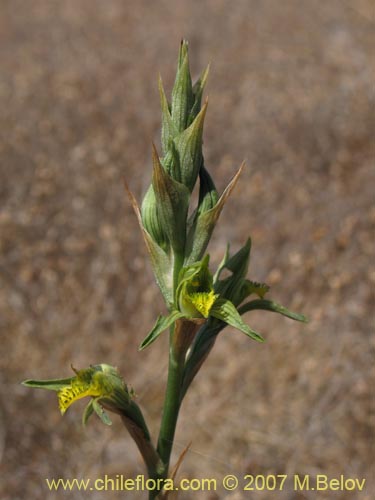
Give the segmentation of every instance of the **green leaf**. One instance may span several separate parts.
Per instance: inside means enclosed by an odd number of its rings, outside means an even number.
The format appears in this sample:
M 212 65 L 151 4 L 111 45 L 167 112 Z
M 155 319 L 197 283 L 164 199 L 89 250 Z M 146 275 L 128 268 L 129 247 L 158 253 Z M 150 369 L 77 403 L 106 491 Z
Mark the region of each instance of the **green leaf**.
M 201 259 L 207 247 L 216 224 L 222 210 L 226 201 L 236 184 L 244 166 L 244 163 L 243 163 L 222 194 L 214 207 L 198 216 L 194 229 L 188 236 L 186 248 L 186 264 L 190 264 Z
M 139 350 L 142 350 L 148 346 L 156 340 L 158 336 L 171 326 L 176 320 L 185 316 L 180 312 L 175 310 L 171 312 L 171 314 L 166 317 L 160 315 L 157 320 L 153 328 L 140 345 Z
M 103 408 L 99 403 L 98 400 L 99 398 L 92 400 L 92 405 L 93 409 L 100 419 L 104 424 L 109 426 L 113 424 L 111 420 Z
M 268 300 L 257 299 L 244 304 L 245 305 L 240 306 L 238 310 L 241 315 L 249 311 L 254 310 L 265 310 L 278 313 L 287 317 L 294 320 L 306 323 L 308 322 L 308 318 L 306 316 L 292 312 L 283 306 L 279 304 L 272 301 Z
M 239 330 L 244 333 L 251 338 L 259 342 L 263 342 L 264 341 L 263 337 L 253 330 L 247 325 L 243 322 L 241 317 L 239 313 L 233 304 L 233 303 L 228 300 L 222 299 L 218 299 L 211 308 L 210 315 L 218 319 Z
M 174 124 L 179 132 L 183 131 L 186 127 L 190 110 L 193 105 L 194 100 L 191 77 L 189 68 L 188 45 L 186 41 L 183 41 L 180 49 L 178 66 L 175 83 L 172 92 L 171 116 Z
M 162 223 L 164 227 L 174 251 L 178 254 L 183 255 L 185 247 L 186 235 L 186 228 L 188 209 L 190 194 L 188 189 L 182 184 L 174 180 L 162 167 L 155 147 L 153 148 L 153 177 L 152 181 Z

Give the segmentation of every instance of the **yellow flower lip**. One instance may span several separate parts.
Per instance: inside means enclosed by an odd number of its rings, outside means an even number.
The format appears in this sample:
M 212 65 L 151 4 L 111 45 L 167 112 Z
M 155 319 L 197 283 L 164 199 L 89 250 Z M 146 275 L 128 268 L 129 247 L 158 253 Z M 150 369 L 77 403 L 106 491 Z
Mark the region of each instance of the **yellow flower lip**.
M 71 385 L 64 387 L 57 392 L 58 400 L 61 413 L 63 416 L 66 411 L 74 402 L 87 396 L 96 397 L 103 395 L 103 390 L 98 383 L 95 383 L 94 377 L 91 383 L 84 382 L 78 377 L 72 380 Z
M 209 292 L 197 292 L 189 294 L 187 298 L 189 298 L 191 303 L 196 309 L 204 318 L 208 318 L 211 308 L 218 297 L 218 295 L 214 293 L 214 290 Z

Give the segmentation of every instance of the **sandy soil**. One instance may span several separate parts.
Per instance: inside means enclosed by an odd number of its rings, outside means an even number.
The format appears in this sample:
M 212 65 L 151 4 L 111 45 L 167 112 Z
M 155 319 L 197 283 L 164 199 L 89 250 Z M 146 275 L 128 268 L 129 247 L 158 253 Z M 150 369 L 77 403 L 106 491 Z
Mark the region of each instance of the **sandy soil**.
M 218 478 L 219 483 L 225 474 L 320 474 L 368 479 L 365 492 L 294 492 L 290 480 L 282 492 L 227 493 L 221 488 L 215 493 L 180 494 L 181 499 L 325 499 L 366 500 L 375 486 L 370 471 L 374 464 L 374 338 L 373 334 L 374 238 L 374 9 L 371 0 L 338 1 L 279 0 L 132 1 L 102 0 L 2 0 L 0 7 L 0 159 L 0 266 L 1 390 L 0 413 L 1 499 L 124 498 L 124 493 L 47 492 L 45 478 L 92 478 L 122 474 L 130 478 L 144 472 L 135 447 L 118 421 L 107 429 L 95 418 L 83 433 L 80 424 L 82 405 L 77 404 L 61 419 L 54 394 L 22 388 L 18 383 L 25 378 L 52 378 L 70 375 L 70 363 L 79 368 L 104 361 L 116 366 L 135 390 L 155 436 L 157 431 L 165 381 L 167 358 L 166 337 L 141 354 L 136 349 L 164 305 L 152 277 L 135 217 L 122 189 L 125 177 L 140 200 L 149 182 L 152 139 L 159 144 L 158 71 L 170 91 L 180 37 L 189 38 L 194 76 L 210 61 L 209 104 L 205 135 L 205 160 L 221 190 L 244 157 L 248 166 L 235 193 L 225 209 L 211 245 L 212 261 L 219 262 L 228 240 L 237 249 L 250 233 L 253 240 L 251 278 L 272 285 L 270 297 L 311 317 L 307 327 L 269 313 L 248 315 L 248 322 L 268 339 L 262 346 L 227 328 L 185 400 L 177 435 L 174 461 L 191 440 L 193 444 L 181 467 L 180 477 Z M 125 498 L 144 498 L 132 492 Z

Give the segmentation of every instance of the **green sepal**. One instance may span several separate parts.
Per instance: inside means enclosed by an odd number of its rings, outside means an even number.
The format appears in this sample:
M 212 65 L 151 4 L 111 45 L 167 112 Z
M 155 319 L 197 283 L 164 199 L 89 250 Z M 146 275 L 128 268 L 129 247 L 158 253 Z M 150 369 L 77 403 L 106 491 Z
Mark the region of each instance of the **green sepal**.
M 178 130 L 172 120 L 170 109 L 164 90 L 161 77 L 159 75 L 159 89 L 161 105 L 162 115 L 162 125 L 161 138 L 163 154 L 166 155 L 169 147 L 169 142 L 178 134 Z
M 239 313 L 231 301 L 224 299 L 218 299 L 212 307 L 210 312 L 210 316 L 214 317 L 222 321 L 246 334 L 249 337 L 259 342 L 265 342 L 262 336 L 253 330 L 247 325 L 243 321 Z
M 98 398 L 92 400 L 92 405 L 93 409 L 100 419 L 104 424 L 109 426 L 112 425 L 112 421 L 99 402 L 100 398 Z
M 180 163 L 180 170 L 181 182 L 192 192 L 195 185 L 202 162 L 202 141 L 204 121 L 207 108 L 207 102 L 206 102 L 190 126 L 184 130 L 179 135 L 175 137 L 174 142 L 179 155 Z
M 209 210 L 198 215 L 196 222 L 193 226 L 193 228 L 189 233 L 186 244 L 186 264 L 190 264 L 201 259 L 207 247 L 216 224 L 226 201 L 236 184 L 244 166 L 244 163 L 243 163 L 222 194 L 214 207 Z
M 186 237 L 186 226 L 189 202 L 190 194 L 188 189 L 182 184 L 174 180 L 161 165 L 155 146 L 153 152 L 153 177 L 152 181 L 155 195 L 158 205 L 161 222 L 167 234 L 172 247 L 176 253 L 180 255 L 184 253 Z
M 33 380 L 31 379 L 21 382 L 21 384 L 27 387 L 45 389 L 47 390 L 58 391 L 67 385 L 70 385 L 72 381 L 75 377 L 71 377 L 69 378 L 62 379 L 40 380 Z
M 179 132 L 183 131 L 186 128 L 190 110 L 193 105 L 194 100 L 192 84 L 189 65 L 188 48 L 187 42 L 183 40 L 180 48 L 178 66 L 176 77 L 172 92 L 171 114 L 172 120 Z
M 95 400 L 91 399 L 85 408 L 84 412 L 82 416 L 82 425 L 85 427 L 89 419 L 94 412 L 93 403 L 93 401 Z
M 142 342 L 138 350 L 142 350 L 147 347 L 157 339 L 161 333 L 162 333 L 167 329 L 177 320 L 185 316 L 184 314 L 177 310 L 173 310 L 168 316 L 164 316 L 160 315 L 157 320 L 153 328 Z
M 265 310 L 278 313 L 284 316 L 294 320 L 306 323 L 309 321 L 307 317 L 301 314 L 295 313 L 289 310 L 285 307 L 277 303 L 270 300 L 263 299 L 257 299 L 241 305 L 238 310 L 241 315 L 249 311 L 254 310 Z

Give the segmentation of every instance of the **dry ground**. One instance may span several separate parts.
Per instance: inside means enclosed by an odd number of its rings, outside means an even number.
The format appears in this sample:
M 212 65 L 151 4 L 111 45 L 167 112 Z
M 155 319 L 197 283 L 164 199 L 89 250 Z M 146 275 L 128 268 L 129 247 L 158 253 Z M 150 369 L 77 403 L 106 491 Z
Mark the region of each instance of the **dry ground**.
M 253 239 L 251 279 L 269 281 L 273 298 L 312 318 L 307 327 L 268 313 L 248 315 L 249 324 L 265 334 L 268 342 L 259 346 L 230 328 L 222 335 L 185 401 L 177 434 L 174 460 L 189 441 L 193 442 L 179 476 L 222 479 L 225 474 L 319 474 L 367 478 L 365 492 L 293 492 L 290 481 L 282 493 L 201 493 L 181 495 L 180 499 L 370 499 L 374 450 L 373 350 L 374 272 L 372 265 L 374 238 L 374 144 L 374 8 L 371 0 L 263 0 L 148 1 L 92 0 L 2 0 L 0 4 L 0 136 L 1 340 L 0 409 L 1 499 L 144 498 L 136 494 L 47 492 L 44 478 L 82 478 L 121 474 L 131 477 L 143 472 L 140 456 L 118 421 L 109 429 L 94 418 L 84 433 L 80 427 L 81 406 L 77 404 L 61 419 L 53 393 L 28 390 L 18 384 L 24 378 L 69 376 L 71 363 L 80 368 L 99 361 L 114 364 L 135 388 L 154 435 L 158 426 L 167 363 L 166 338 L 140 354 L 136 348 L 164 305 L 152 277 L 135 218 L 122 190 L 124 176 L 140 199 L 150 179 L 150 142 L 158 139 L 159 115 L 157 75 L 160 70 L 167 88 L 171 89 L 179 40 L 183 36 L 190 40 L 193 74 L 212 61 L 208 90 L 210 102 L 205 135 L 205 160 L 221 190 L 244 157 L 249 165 L 235 194 L 224 211 L 210 250 L 217 263 L 230 240 L 236 249 L 250 233 Z

